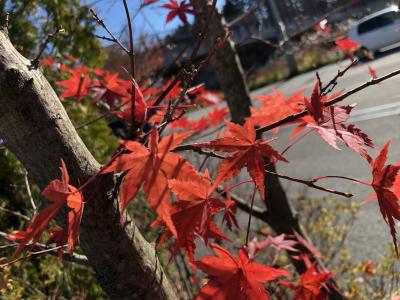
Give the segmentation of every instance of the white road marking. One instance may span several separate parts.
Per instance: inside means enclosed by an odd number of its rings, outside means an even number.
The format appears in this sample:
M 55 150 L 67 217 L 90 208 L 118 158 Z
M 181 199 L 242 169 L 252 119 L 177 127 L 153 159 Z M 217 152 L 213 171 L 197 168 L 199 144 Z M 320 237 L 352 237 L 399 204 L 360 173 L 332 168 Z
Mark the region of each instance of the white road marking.
M 400 115 L 400 102 L 395 102 L 391 103 L 367 108 L 357 111 L 354 112 L 348 122 L 351 123 L 374 119 L 391 116 L 398 115 Z

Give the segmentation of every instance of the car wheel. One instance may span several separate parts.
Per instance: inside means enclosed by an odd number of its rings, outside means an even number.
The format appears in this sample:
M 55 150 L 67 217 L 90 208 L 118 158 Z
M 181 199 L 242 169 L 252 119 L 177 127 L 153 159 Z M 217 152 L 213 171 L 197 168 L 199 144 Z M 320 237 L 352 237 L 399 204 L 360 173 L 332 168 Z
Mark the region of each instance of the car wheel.
M 358 59 L 362 62 L 365 62 L 374 59 L 374 53 L 367 49 L 368 48 L 362 47 L 359 49 L 358 49 L 356 53 L 355 53 Z

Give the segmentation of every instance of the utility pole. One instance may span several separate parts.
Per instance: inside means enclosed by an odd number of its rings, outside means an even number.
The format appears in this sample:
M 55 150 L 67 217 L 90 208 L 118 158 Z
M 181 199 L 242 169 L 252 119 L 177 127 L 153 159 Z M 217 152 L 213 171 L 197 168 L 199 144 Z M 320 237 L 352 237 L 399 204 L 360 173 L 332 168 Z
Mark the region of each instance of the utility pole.
M 282 42 L 281 42 L 284 52 L 285 58 L 286 58 L 289 69 L 289 75 L 292 76 L 296 74 L 297 74 L 298 70 L 293 51 L 293 49 L 291 46 L 289 37 L 287 33 L 286 26 L 281 17 L 279 9 L 277 5 L 276 0 L 269 0 L 269 5 L 271 9 L 272 15 L 276 23 L 281 36 Z

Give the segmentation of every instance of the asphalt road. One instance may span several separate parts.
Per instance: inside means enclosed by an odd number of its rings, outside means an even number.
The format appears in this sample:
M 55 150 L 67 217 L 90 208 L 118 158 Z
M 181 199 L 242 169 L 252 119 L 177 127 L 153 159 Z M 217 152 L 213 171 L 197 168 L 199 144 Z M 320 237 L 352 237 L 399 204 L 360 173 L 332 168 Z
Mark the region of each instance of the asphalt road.
M 343 104 L 358 103 L 350 122 L 360 128 L 372 138 L 377 146 L 382 147 L 388 140 L 393 139 L 389 155 L 389 162 L 394 163 L 400 160 L 400 136 L 399 132 L 400 118 L 400 76 L 377 85 L 370 87 L 348 98 Z M 330 147 L 316 134 L 312 133 L 288 152 L 285 156 L 291 162 L 287 164 L 278 164 L 278 171 L 283 174 L 298 178 L 307 179 L 325 175 L 339 175 L 353 177 L 367 181 L 371 181 L 371 169 L 366 161 L 353 152 L 340 145 L 343 150 L 338 151 Z M 386 252 L 392 240 L 389 234 L 389 228 L 384 222 L 378 208 L 376 200 L 361 207 L 353 228 L 347 239 L 346 244 L 356 259 L 374 259 Z M 374 68 L 379 77 L 400 68 L 400 52 L 387 54 L 367 64 L 360 64 L 350 70 L 345 77 L 340 79 L 336 90 L 349 90 L 369 80 L 368 64 Z M 252 95 L 270 93 L 273 88 L 277 88 L 287 96 L 288 96 L 300 89 L 306 88 L 309 95 L 316 81 L 315 71 L 313 71 L 273 85 L 262 88 L 252 93 Z M 354 194 L 353 200 L 360 202 L 372 193 L 373 189 L 342 180 L 327 180 L 321 183 L 326 187 Z M 292 182 L 282 181 L 290 197 L 294 199 L 306 193 L 308 197 L 324 199 L 321 198 L 327 195 Z M 349 60 L 327 66 L 318 70 L 323 82 L 328 82 L 339 70 L 344 68 L 349 64 Z M 289 128 L 281 130 L 279 137 L 273 144 L 276 149 L 283 150 L 288 144 Z M 251 189 L 244 186 L 234 191 L 244 196 L 251 194 Z M 241 214 L 240 221 L 244 226 L 247 221 L 247 216 Z M 195 118 L 206 113 L 200 111 L 191 116 Z M 335 197 L 340 201 L 350 201 L 345 198 Z M 376 152 L 372 151 L 372 156 L 376 157 Z M 203 158 L 196 158 L 198 163 Z M 210 169 L 215 171 L 215 164 Z
M 382 147 L 390 138 L 392 141 L 388 161 L 395 164 L 400 158 L 400 76 L 369 88 L 348 98 L 343 104 L 358 103 L 349 122 L 360 128 L 371 137 L 377 146 Z M 371 170 L 367 162 L 351 151 L 340 145 L 341 151 L 336 151 L 323 141 L 320 137 L 313 133 L 288 152 L 286 156 L 291 163 L 278 165 L 279 172 L 295 177 L 306 179 L 327 175 L 342 175 L 361 179 L 367 181 L 371 181 Z M 346 242 L 356 257 L 360 259 L 372 259 L 378 257 L 387 251 L 387 246 L 391 241 L 388 227 L 384 222 L 375 201 L 361 207 L 354 226 Z M 322 182 L 326 187 L 354 194 L 353 200 L 360 202 L 371 194 L 371 188 L 342 180 L 327 180 Z M 301 88 L 307 88 L 309 95 L 316 81 L 315 71 L 294 78 L 286 82 L 280 83 L 274 87 L 288 96 Z M 368 72 L 368 64 L 360 64 L 349 71 L 339 82 L 337 90 L 355 88 L 371 78 Z M 369 63 L 377 72 L 379 77 L 400 68 L 400 52 L 388 54 Z M 337 64 L 329 65 L 318 70 L 323 82 L 327 82 L 337 73 L 338 69 L 344 69 L 350 61 L 344 61 Z M 292 182 L 282 181 L 291 198 L 295 198 L 305 192 L 305 187 Z M 284 149 L 287 144 L 290 129 L 284 129 L 274 146 L 279 149 Z M 312 197 L 318 197 L 324 195 L 317 191 L 309 189 L 306 194 Z M 269 86 L 254 92 L 258 94 L 269 93 L 274 86 Z M 334 197 L 341 201 L 348 201 L 344 198 Z M 376 156 L 373 150 L 372 157 Z

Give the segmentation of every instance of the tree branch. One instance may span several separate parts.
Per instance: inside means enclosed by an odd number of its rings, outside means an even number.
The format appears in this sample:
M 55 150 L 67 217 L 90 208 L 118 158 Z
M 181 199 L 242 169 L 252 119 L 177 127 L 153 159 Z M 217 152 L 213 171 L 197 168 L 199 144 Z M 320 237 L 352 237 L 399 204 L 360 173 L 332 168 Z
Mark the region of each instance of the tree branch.
M 100 166 L 78 136 L 66 112 L 54 91 L 39 70 L 29 70 L 30 62 L 19 54 L 4 33 L 0 31 L 0 114 L 0 134 L 5 144 L 18 158 L 42 190 L 52 180 L 59 177 L 59 166 L 61 157 L 65 162 L 71 177 L 71 184 L 77 186 L 98 174 Z M 99 283 L 112 299 L 176 299 L 176 295 L 166 276 L 158 259 L 154 248 L 143 237 L 134 223 L 128 219 L 125 225 L 121 225 L 118 210 L 118 200 L 112 197 L 115 184 L 114 176 L 110 174 L 96 177 L 85 190 L 85 198 L 92 201 L 87 202 L 80 230 L 81 247 L 97 275 Z M 62 224 L 64 215 L 59 220 Z
M 89 267 L 89 265 L 88 260 L 86 256 L 74 253 L 73 255 L 72 255 L 67 252 L 66 251 L 63 255 L 63 259 L 67 261 L 75 263 L 80 265 Z M 34 248 L 38 248 L 41 250 L 50 250 L 46 253 L 53 255 L 54 256 L 59 256 L 59 254 L 56 250 L 55 248 L 50 248 L 46 245 L 41 243 L 36 243 Z M 4 238 L 5 238 L 9 235 L 7 233 L 0 231 L 0 236 Z M 35 255 L 35 251 L 30 251 L 31 254 L 26 256 L 26 258 Z M 17 246 L 18 244 L 19 243 L 15 243 L 11 245 L 13 245 Z M 67 245 L 63 246 L 67 248 Z

